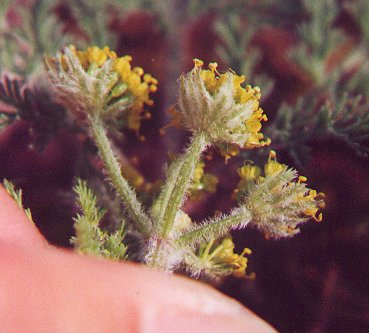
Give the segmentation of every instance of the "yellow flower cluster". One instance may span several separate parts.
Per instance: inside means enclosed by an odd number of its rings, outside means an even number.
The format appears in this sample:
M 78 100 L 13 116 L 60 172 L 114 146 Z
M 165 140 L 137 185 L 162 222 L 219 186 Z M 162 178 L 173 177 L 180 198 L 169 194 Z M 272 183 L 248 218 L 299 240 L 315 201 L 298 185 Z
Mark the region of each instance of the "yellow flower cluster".
M 232 269 L 232 274 L 236 277 L 246 277 L 246 271 L 248 260 L 246 256 L 252 253 L 249 248 L 244 248 L 241 254 L 234 253 L 235 246 L 231 238 L 225 238 L 222 242 L 216 249 L 217 252 L 214 258 L 214 261 L 222 263 Z
M 70 50 L 77 56 L 81 64 L 86 71 L 93 74 L 94 69 L 102 67 L 109 59 L 113 61 L 112 70 L 118 75 L 117 80 L 111 91 L 112 98 L 118 98 L 124 95 L 133 97 L 133 106 L 128 110 L 127 121 L 127 127 L 134 130 L 138 130 L 140 126 L 144 105 L 152 106 L 153 102 L 150 98 L 149 94 L 156 91 L 158 82 L 156 79 L 149 74 L 145 74 L 141 67 L 136 67 L 132 68 L 130 62 L 132 61 L 132 57 L 128 55 L 119 58 L 116 53 L 107 47 L 102 49 L 96 46 L 90 47 L 83 51 L 78 50 L 73 46 L 69 46 Z
M 214 241 L 210 241 L 204 248 L 200 250 L 200 254 L 202 261 L 206 261 L 212 269 L 218 270 L 220 274 L 225 275 L 232 275 L 236 277 L 241 278 L 246 277 L 246 273 L 248 259 L 245 255 L 249 255 L 253 252 L 248 248 L 244 248 L 241 254 L 238 254 L 234 252 L 235 245 L 230 237 L 226 237 L 228 238 L 223 239 L 221 243 L 217 245 L 214 245 Z M 252 275 L 248 275 L 247 277 L 252 277 Z
M 240 151 L 237 145 L 233 144 L 222 143 L 218 143 L 217 146 L 218 149 L 220 154 L 225 158 L 225 163 L 227 163 L 229 159 L 235 156 L 239 155 Z
M 234 96 L 235 103 L 244 104 L 252 102 L 251 106 L 253 111 L 250 117 L 246 120 L 244 124 L 249 135 L 248 141 L 244 143 L 244 148 L 250 149 L 253 148 L 263 146 L 270 144 L 270 139 L 263 141 L 264 136 L 260 131 L 262 127 L 261 121 L 267 121 L 267 117 L 259 106 L 261 95 L 260 87 L 251 87 L 250 85 L 242 86 L 246 79 L 245 75 L 238 75 L 233 72 L 231 72 L 233 80 Z M 201 77 L 203 80 L 207 90 L 213 95 L 217 93 L 222 85 L 227 81 L 227 73 L 221 74 L 217 71 L 218 64 L 214 62 L 208 65 L 209 70 L 201 69 Z M 198 59 L 194 60 L 195 67 L 202 68 L 203 62 Z
M 214 175 L 207 173 L 206 174 L 204 170 L 205 164 L 203 161 L 199 161 L 196 166 L 195 169 L 192 183 L 190 187 L 190 191 L 189 195 L 192 200 L 200 200 L 205 192 L 211 193 L 215 193 L 219 182 L 218 178 Z
M 242 189 L 247 187 L 247 183 L 251 181 L 261 183 L 269 176 L 275 176 L 287 169 L 286 165 L 279 163 L 276 159 L 276 153 L 272 150 L 269 154 L 268 162 L 264 165 L 264 176 L 261 176 L 262 170 L 255 165 L 247 164 L 238 169 L 238 173 L 241 179 L 236 190 L 237 193 Z M 322 221 L 322 213 L 317 214 L 319 209 L 324 205 L 321 202 L 324 197 L 324 193 L 317 193 L 317 191 L 309 189 L 309 190 L 301 192 L 292 199 L 296 202 L 305 207 L 303 214 L 308 217 L 310 217 L 318 221 Z M 307 178 L 303 176 L 299 176 L 296 181 L 294 180 L 288 184 L 290 186 L 294 183 L 300 184 L 307 181 Z

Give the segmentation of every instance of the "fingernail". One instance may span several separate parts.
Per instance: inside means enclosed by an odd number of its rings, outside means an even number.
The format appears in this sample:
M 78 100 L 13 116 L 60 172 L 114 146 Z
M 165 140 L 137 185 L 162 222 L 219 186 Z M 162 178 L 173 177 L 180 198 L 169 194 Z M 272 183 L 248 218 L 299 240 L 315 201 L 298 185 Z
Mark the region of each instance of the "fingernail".
M 159 302 L 152 302 L 151 307 L 146 309 L 140 332 L 147 333 L 195 333 L 199 332 L 204 333 L 239 333 L 237 332 L 267 333 L 276 332 L 272 327 L 250 311 L 245 308 L 239 303 L 219 293 L 212 290 L 205 290 L 205 292 L 182 294 L 180 299 L 175 297 L 171 301 L 163 303 Z
M 214 314 L 212 315 L 199 312 L 189 311 L 173 310 L 159 316 L 153 324 L 151 328 L 144 332 L 161 333 L 195 333 L 199 332 L 204 333 L 245 333 L 249 332 L 256 333 L 268 333 L 275 332 L 270 326 L 258 319 L 256 320 L 247 313 L 240 313 L 236 316 L 230 315 Z

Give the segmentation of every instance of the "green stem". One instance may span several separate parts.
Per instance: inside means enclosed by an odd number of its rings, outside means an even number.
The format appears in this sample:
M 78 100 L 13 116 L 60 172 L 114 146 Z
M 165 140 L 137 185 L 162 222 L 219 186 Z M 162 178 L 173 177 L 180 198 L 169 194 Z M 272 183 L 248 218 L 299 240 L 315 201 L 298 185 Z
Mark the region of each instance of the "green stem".
M 202 255 L 201 256 L 202 258 L 207 257 L 208 257 L 212 246 L 213 246 L 214 242 L 214 239 L 211 239 L 206 246 L 206 247 Z
M 91 129 L 91 135 L 98 149 L 108 175 L 115 189 L 119 195 L 130 217 L 135 223 L 139 231 L 144 235 L 149 237 L 152 223 L 150 219 L 143 210 L 141 204 L 138 200 L 135 191 L 130 186 L 126 180 L 122 175 L 121 170 L 121 166 L 116 158 L 109 142 L 103 122 L 99 115 L 94 114 L 89 117 L 89 122 Z
M 169 174 L 159 199 L 160 205 L 158 220 L 160 224 L 159 227 L 159 232 L 164 239 L 168 237 L 172 229 L 177 211 L 179 210 L 184 200 L 188 187 L 190 184 L 194 173 L 195 167 L 202 153 L 206 148 L 208 144 L 207 134 L 198 131 L 193 137 L 190 145 L 184 155 L 180 157 L 177 161 L 175 161 L 169 170 Z
M 145 264 L 149 267 L 161 270 L 167 270 L 167 260 L 170 254 L 169 252 L 165 250 L 165 245 L 163 241 L 161 240 L 157 240 L 157 243 L 154 249 L 153 247 L 149 256 L 148 260 L 145 261 Z
M 233 211 L 230 215 L 218 220 L 213 220 L 199 225 L 193 230 L 183 235 L 176 240 L 175 243 L 178 247 L 197 245 L 198 244 L 208 242 L 213 239 L 218 239 L 224 236 L 232 229 L 245 227 L 251 220 L 252 216 L 249 210 L 244 207 L 239 207 Z

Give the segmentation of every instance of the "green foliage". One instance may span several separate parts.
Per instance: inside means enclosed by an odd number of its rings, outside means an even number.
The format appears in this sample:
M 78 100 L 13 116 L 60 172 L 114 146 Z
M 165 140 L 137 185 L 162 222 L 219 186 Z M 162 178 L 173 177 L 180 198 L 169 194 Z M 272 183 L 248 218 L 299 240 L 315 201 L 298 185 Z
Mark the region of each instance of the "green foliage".
M 23 193 L 21 189 L 17 190 L 16 190 L 14 184 L 7 180 L 7 179 L 3 179 L 3 184 L 5 188 L 8 193 L 15 201 L 21 209 L 23 209 L 26 215 L 31 222 L 34 223 L 31 212 L 29 208 L 25 209 L 24 209 L 23 205 L 23 201 L 22 199 Z
M 250 42 L 256 31 L 257 27 L 246 22 L 242 22 L 242 19 L 239 13 L 231 13 L 228 15 L 223 17 L 223 21 L 217 21 L 215 28 L 225 45 L 219 46 L 219 52 L 221 57 L 231 68 L 237 72 L 243 73 L 247 78 L 251 77 L 252 71 L 255 65 L 259 55 L 257 50 L 250 48 Z
M 323 130 L 327 130 L 327 133 L 341 139 L 355 151 L 360 155 L 367 157 L 369 153 L 369 106 L 368 99 L 362 96 L 350 97 L 346 93 L 342 97 L 327 101 L 321 109 L 317 118 L 317 124 L 321 123 Z
M 368 1 L 364 0 L 357 0 L 353 1 L 344 1 L 343 5 L 346 10 L 354 17 L 360 28 L 360 31 L 362 35 L 361 38 L 363 45 L 368 45 L 369 41 L 369 31 L 368 27 L 369 17 L 369 5 Z
M 109 1 L 94 0 L 90 1 L 86 0 L 68 0 L 67 2 L 71 9 L 84 33 L 86 38 L 91 45 L 96 45 L 101 47 L 113 45 L 112 34 L 109 34 L 106 28 L 108 24 L 109 17 L 108 8 L 107 8 Z
M 349 43 L 342 29 L 337 28 L 335 24 L 339 10 L 339 6 L 336 1 L 331 0 L 327 1 L 303 1 L 308 20 L 297 26 L 299 41 L 296 47 L 290 50 L 289 55 L 313 80 L 314 88 L 299 98 L 297 104 L 284 104 L 280 107 L 274 120 L 266 129 L 266 135 L 271 138 L 273 149 L 286 151 L 293 160 L 296 166 L 301 167 L 307 163 L 311 155 L 311 145 L 325 138 L 336 138 L 343 142 L 359 155 L 368 156 L 368 116 L 367 100 L 369 81 L 369 68 L 367 48 L 362 46 L 368 29 L 363 24 L 359 23 L 363 33 L 358 47 L 350 49 Z M 345 3 L 345 7 L 356 17 L 358 22 L 362 22 L 358 15 L 365 17 L 368 11 L 366 2 L 359 1 L 354 3 Z M 346 52 L 339 49 L 346 44 Z M 338 63 L 333 64 L 332 59 Z M 359 15 L 359 9 L 363 12 Z
M 311 76 L 318 87 L 324 87 L 336 81 L 342 72 L 342 66 L 335 67 L 333 71 L 328 74 L 327 62 L 327 58 L 335 52 L 337 48 L 344 40 L 344 34 L 338 28 L 334 27 L 334 21 L 338 13 L 338 6 L 335 0 L 317 1 L 312 1 L 306 0 L 303 2 L 306 11 L 309 16 L 309 21 L 299 25 L 298 30 L 300 39 L 300 43 L 296 48 L 291 51 L 291 57 L 298 64 Z
M 64 126 L 73 127 L 64 107 L 52 99 L 50 92 L 46 87 L 39 86 L 31 87 L 27 81 L 16 76 L 11 76 L 4 72 L 0 81 L 0 129 L 4 128 L 19 119 L 24 120 L 31 123 L 33 127 L 34 141 L 35 147 L 41 151 L 53 136 L 57 133 L 58 129 Z
M 42 69 L 42 59 L 45 53 L 54 53 L 63 45 L 68 42 L 68 37 L 62 34 L 62 30 L 54 15 L 51 14 L 56 2 L 47 0 L 35 0 L 27 4 L 20 4 L 14 7 L 14 2 L 10 1 L 3 1 L 0 10 L 0 16 L 2 19 L 2 28 L 0 32 L 0 68 L 4 68 L 15 73 L 26 75 L 33 73 L 38 72 Z M 9 26 L 6 20 L 6 14 L 9 8 L 16 9 L 21 23 L 14 26 Z
M 124 245 L 123 240 L 125 236 L 125 230 L 124 223 L 121 224 L 114 233 L 109 233 L 101 229 L 100 225 L 104 215 L 105 215 L 105 210 L 99 209 L 96 202 L 97 201 L 96 197 L 93 193 L 87 186 L 86 182 L 78 180 L 74 189 L 77 196 L 77 201 L 82 213 L 77 215 L 74 226 L 75 227 L 76 235 L 71 241 L 79 252 L 99 256 L 107 257 L 113 259 L 127 259 L 127 247 Z
M 250 83 L 263 87 L 263 95 L 268 96 L 274 85 L 273 79 L 272 79 L 266 75 L 255 73 L 255 69 L 260 59 L 260 52 L 251 46 L 251 42 L 257 31 L 258 26 L 242 22 L 242 19 L 239 13 L 230 13 L 229 15 L 224 17 L 223 21 L 217 21 L 215 28 L 223 42 L 218 48 L 218 52 L 222 60 L 226 62 L 230 67 L 237 72 L 244 74 Z
M 1 119 L 0 128 L 3 128 L 10 124 L 17 119 L 20 114 L 26 112 L 27 108 L 25 104 L 25 98 L 22 89 L 23 81 L 16 79 L 10 79 L 7 75 L 3 75 L 0 84 L 0 100 L 3 105 L 3 110 L 0 109 Z
M 369 64 L 368 53 L 363 52 L 359 52 L 359 54 L 354 54 L 352 58 L 355 58 L 355 73 L 347 80 L 343 84 L 343 88 L 348 92 L 352 92 L 355 94 L 359 94 L 364 96 L 369 97 Z
M 341 97 L 333 96 L 328 97 L 324 103 L 320 106 L 316 104 L 314 96 L 301 98 L 295 107 L 284 105 L 281 108 L 273 124 L 266 131 L 267 135 L 272 139 L 272 145 L 276 150 L 281 149 L 285 149 L 299 167 L 307 163 L 310 156 L 311 144 L 314 142 L 318 142 L 325 138 L 336 138 L 348 145 L 359 155 L 364 156 L 368 156 L 369 150 L 368 137 L 369 139 L 369 111 L 367 98 L 362 96 L 352 97 L 345 93 Z
M 158 5 L 158 1 L 154 0 L 139 0 L 135 1 L 127 0 L 113 0 L 113 2 L 112 3 L 127 12 L 136 10 L 140 10 L 154 11 L 157 7 Z M 165 1 L 159 1 L 163 3 L 164 3 L 169 0 L 163 0 Z M 110 1 L 106 1 L 107 3 L 111 3 Z
M 197 0 L 189 0 L 187 6 L 187 15 L 190 17 L 194 17 L 210 10 L 214 7 L 218 5 L 222 1 L 216 0 L 205 0 L 201 1 Z

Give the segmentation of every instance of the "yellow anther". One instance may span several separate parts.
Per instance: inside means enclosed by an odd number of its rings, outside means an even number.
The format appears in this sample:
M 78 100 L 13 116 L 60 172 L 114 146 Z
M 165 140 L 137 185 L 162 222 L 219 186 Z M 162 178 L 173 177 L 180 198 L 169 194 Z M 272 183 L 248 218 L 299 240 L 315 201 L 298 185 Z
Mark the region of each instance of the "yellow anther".
M 274 150 L 270 150 L 269 155 L 269 160 L 268 158 L 269 162 L 271 159 L 275 159 L 276 157 L 276 152 Z
M 203 62 L 202 60 L 196 58 L 194 59 L 193 60 L 195 67 L 200 68 L 202 67 L 204 63 Z
M 309 198 L 314 199 L 315 199 L 315 198 L 317 195 L 317 191 L 315 190 L 310 190 L 308 196 Z
M 158 84 L 158 80 L 156 78 L 152 77 L 152 75 L 146 73 L 146 75 L 145 73 L 143 77 L 144 81 L 144 82 L 149 83 L 156 85 Z
M 242 251 L 241 256 L 246 255 L 251 255 L 252 254 L 252 250 L 248 248 L 244 248 L 243 253 Z
M 149 87 L 150 92 L 156 92 L 157 90 L 157 86 L 153 84 L 152 83 Z
M 305 182 L 307 181 L 307 177 L 303 176 L 299 176 L 298 179 L 298 183 Z
M 219 65 L 215 62 L 211 63 L 210 62 L 208 66 L 209 70 L 210 70 L 214 72 L 215 72 L 218 66 Z
M 144 74 L 144 70 L 140 67 L 135 67 L 133 70 L 134 72 L 140 76 L 142 76 Z
M 271 144 L 271 139 L 270 138 L 266 138 L 266 140 L 262 142 L 260 142 L 260 145 L 261 147 L 268 146 Z

